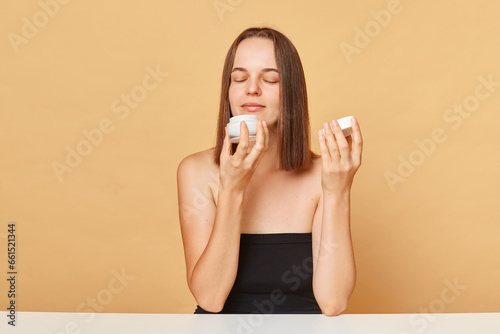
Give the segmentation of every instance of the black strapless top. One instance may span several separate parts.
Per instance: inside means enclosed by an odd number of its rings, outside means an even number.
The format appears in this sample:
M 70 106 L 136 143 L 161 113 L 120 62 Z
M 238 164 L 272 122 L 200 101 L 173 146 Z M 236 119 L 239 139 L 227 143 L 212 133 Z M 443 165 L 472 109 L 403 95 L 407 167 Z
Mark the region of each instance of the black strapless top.
M 313 262 L 312 251 L 312 233 L 278 233 L 274 234 L 241 234 L 239 261 L 236 279 L 224 306 L 220 313 L 250 313 L 273 314 L 306 313 L 318 314 L 322 313 L 314 297 L 312 287 Z M 194 314 L 206 314 L 210 313 L 198 306 Z

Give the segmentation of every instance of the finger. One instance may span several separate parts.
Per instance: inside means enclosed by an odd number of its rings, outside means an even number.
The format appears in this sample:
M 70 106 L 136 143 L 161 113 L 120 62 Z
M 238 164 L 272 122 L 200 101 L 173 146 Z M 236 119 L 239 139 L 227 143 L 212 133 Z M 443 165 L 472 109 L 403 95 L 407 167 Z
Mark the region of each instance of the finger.
M 239 143 L 236 150 L 235 154 L 233 156 L 238 159 L 244 159 L 247 154 L 247 152 L 249 145 L 249 132 L 245 121 L 240 122 L 240 134 Z
M 349 151 L 351 151 L 352 147 L 352 135 L 350 135 L 346 137 L 346 141 L 347 141 L 349 147 Z
M 264 135 L 264 131 L 263 126 L 261 121 L 257 121 L 256 128 L 257 128 L 256 139 L 256 145 L 260 143 L 263 145 L 265 140 Z
M 331 125 L 333 130 L 335 134 L 336 141 L 340 152 L 341 157 L 348 157 L 349 155 L 349 147 L 346 139 L 340 126 L 336 120 L 332 120 Z
M 332 160 L 333 161 L 338 160 L 340 159 L 340 155 L 336 140 L 332 131 L 330 124 L 325 122 L 323 128 L 324 134 L 326 139 L 326 143 L 328 148 L 329 154 Z
M 331 161 L 330 153 L 329 152 L 326 141 L 325 135 L 323 130 L 319 130 L 318 133 L 318 137 L 323 166 L 325 168 Z
M 357 161 L 359 163 L 361 162 L 361 158 L 363 147 L 363 141 L 361 132 L 359 124 L 356 118 L 354 116 L 351 120 L 351 124 L 353 131 L 352 135 L 351 135 L 353 143 L 352 154 L 353 160 Z
M 252 163 L 257 162 L 259 161 L 264 151 L 265 145 L 264 130 L 261 121 L 257 121 L 257 136 L 255 145 L 253 146 L 251 151 L 248 155 L 246 159 L 248 159 L 248 161 Z

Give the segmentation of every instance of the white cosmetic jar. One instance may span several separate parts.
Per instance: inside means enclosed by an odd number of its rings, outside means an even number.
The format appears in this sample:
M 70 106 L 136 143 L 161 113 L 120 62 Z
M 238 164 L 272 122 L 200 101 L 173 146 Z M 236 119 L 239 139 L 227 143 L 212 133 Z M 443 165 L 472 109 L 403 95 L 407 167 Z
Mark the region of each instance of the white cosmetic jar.
M 256 139 L 258 118 L 254 115 L 242 115 L 238 116 L 230 117 L 230 121 L 227 125 L 228 134 L 230 143 L 238 143 L 240 139 L 240 123 L 244 120 L 246 124 L 249 132 L 249 141 L 255 141 Z

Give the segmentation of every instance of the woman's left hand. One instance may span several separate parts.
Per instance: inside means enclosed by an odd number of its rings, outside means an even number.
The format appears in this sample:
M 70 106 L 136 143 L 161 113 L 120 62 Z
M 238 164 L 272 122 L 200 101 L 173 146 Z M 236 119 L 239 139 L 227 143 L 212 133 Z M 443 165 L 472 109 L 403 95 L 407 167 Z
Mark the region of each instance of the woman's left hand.
M 353 133 L 346 138 L 343 133 L 336 119 L 329 123 L 324 123 L 324 128 L 318 132 L 319 141 L 322 160 L 322 185 L 324 193 L 336 196 L 341 196 L 349 193 L 351 188 L 354 176 L 361 164 L 363 142 L 360 128 L 356 119 L 352 117 L 351 122 Z

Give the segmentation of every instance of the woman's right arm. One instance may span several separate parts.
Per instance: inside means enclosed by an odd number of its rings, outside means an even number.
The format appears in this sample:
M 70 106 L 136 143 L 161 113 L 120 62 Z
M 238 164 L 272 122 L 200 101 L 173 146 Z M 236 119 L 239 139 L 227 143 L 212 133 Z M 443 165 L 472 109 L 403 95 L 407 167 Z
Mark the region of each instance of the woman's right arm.
M 242 207 L 245 190 L 260 160 L 268 145 L 268 130 L 266 126 L 258 125 L 257 142 L 247 155 L 248 143 L 248 130 L 243 123 L 241 130 L 241 141 L 235 154 L 231 156 L 227 133 L 224 143 L 219 171 L 219 186 L 217 204 L 207 195 L 208 181 L 206 177 L 206 171 L 196 158 L 191 156 L 183 160 L 179 166 L 177 174 L 180 222 L 185 254 L 188 285 L 199 306 L 210 312 L 220 312 L 235 281 L 238 265 Z

